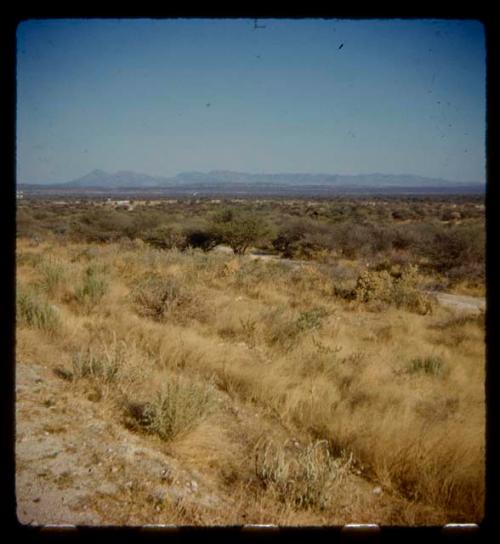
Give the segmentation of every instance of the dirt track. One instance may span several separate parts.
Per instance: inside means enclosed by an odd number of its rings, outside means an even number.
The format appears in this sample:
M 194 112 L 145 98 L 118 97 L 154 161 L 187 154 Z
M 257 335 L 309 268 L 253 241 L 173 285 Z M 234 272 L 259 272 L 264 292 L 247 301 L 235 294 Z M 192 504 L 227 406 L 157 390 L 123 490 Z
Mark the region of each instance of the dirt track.
M 478 313 L 485 310 L 486 302 L 484 297 L 476 297 L 431 291 L 427 291 L 427 293 L 435 296 L 438 301 L 441 305 L 454 308 L 460 311 L 475 313 Z M 308 264 L 307 261 L 303 261 L 291 259 L 283 259 L 276 255 L 261 253 L 254 250 L 249 253 L 249 258 L 253 260 L 259 260 L 279 262 L 286 266 L 295 267 L 300 267 L 301 265 Z M 230 248 L 224 248 L 223 251 L 226 251 Z
M 435 296 L 440 304 L 444 306 L 452 307 L 461 311 L 474 313 L 478 313 L 485 310 L 486 304 L 485 298 L 451 294 L 447 293 L 431 292 L 431 294 Z

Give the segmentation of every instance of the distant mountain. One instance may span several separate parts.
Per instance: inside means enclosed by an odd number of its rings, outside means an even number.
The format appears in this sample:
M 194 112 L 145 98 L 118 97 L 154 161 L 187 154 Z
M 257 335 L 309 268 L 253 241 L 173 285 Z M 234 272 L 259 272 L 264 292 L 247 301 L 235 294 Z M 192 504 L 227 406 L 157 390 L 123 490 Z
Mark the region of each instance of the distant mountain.
M 60 187 L 75 188 L 90 188 L 94 187 L 111 188 L 126 188 L 135 187 L 139 188 L 150 187 L 158 187 L 168 182 L 168 178 L 155 177 L 130 171 L 121 171 L 111 174 L 105 172 L 101 170 L 93 170 L 92 172 L 74 180 L 57 185 Z
M 223 171 L 212 171 L 206 174 L 196 172 L 179 174 L 174 179 L 182 182 L 201 183 L 227 183 L 262 184 L 304 186 L 347 186 L 380 187 L 400 187 L 404 186 L 419 187 L 431 186 L 432 187 L 468 185 L 474 184 L 474 182 L 455 182 L 438 178 L 431 178 L 406 174 L 398 175 L 382 174 L 378 173 L 354 175 L 332 174 L 286 173 L 262 174 L 252 174 L 221 170 Z
M 60 188 L 90 188 L 94 187 L 107 188 L 128 188 L 167 187 L 187 185 L 226 184 L 241 184 L 246 185 L 255 184 L 301 186 L 350 186 L 374 188 L 379 187 L 436 187 L 484 185 L 478 182 L 457 182 L 448 180 L 405 174 L 398 175 L 377 173 L 356 175 L 293 173 L 253 174 L 221 170 L 211 171 L 207 173 L 197 172 L 186 172 L 180 173 L 173 177 L 156 177 L 130 171 L 120 171 L 112 174 L 101 170 L 94 170 L 90 173 L 71 181 L 57 184 Z M 53 188 L 56 184 L 50 184 Z
M 150 194 L 154 192 L 165 195 L 236 196 L 274 195 L 278 196 L 313 195 L 326 197 L 343 194 L 462 194 L 480 194 L 485 192 L 485 184 L 476 182 L 457 182 L 441 179 L 404 174 L 398 175 L 376 173 L 355 175 L 294 173 L 255 174 L 218 170 L 207 172 L 182 172 L 173 177 L 157 177 L 129 171 L 110 173 L 100 170 L 95 170 L 83 176 L 69 182 L 54 184 L 19 184 L 18 189 L 35 194 L 87 194 L 124 193 L 137 194 L 141 191 Z

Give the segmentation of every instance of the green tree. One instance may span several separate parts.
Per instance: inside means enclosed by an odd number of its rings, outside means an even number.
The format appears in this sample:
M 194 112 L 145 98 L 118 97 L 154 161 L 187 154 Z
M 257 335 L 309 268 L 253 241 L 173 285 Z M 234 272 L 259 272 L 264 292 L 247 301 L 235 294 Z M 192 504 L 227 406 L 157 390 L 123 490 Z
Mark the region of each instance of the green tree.
M 222 211 L 214 217 L 213 224 L 213 231 L 220 241 L 230 246 L 235 254 L 243 255 L 249 247 L 263 237 L 267 232 L 267 228 L 260 218 L 244 213 L 238 214 L 230 208 Z

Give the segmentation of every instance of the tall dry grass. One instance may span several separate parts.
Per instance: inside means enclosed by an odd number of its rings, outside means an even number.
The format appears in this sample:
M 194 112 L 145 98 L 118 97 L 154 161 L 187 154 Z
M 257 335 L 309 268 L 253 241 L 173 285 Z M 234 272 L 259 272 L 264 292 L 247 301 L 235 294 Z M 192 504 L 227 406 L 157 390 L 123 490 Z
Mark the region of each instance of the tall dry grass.
M 89 382 L 102 389 L 110 383 L 114 384 L 96 398 L 109 403 L 116 418 L 136 431 L 160 437 L 189 462 L 201 463 L 223 490 L 241 488 L 241 512 L 246 508 L 257 519 L 293 519 L 292 511 L 316 522 L 364 519 L 363 507 L 370 512 L 372 522 L 414 522 L 479 521 L 483 514 L 484 486 L 484 320 L 454 316 L 450 310 L 434 307 L 432 313 L 411 311 L 403 303 L 374 308 L 367 302 L 337 296 L 335 276 L 312 264 L 299 269 L 215 253 L 160 251 L 142 244 L 50 245 L 51 265 L 42 257 L 49 250 L 45 242 L 33 249 L 22 238 L 18 244 L 18 280 L 33 294 L 20 294 L 18 305 L 18 361 L 32 353 L 34 338 L 42 358 L 56 352 L 62 375 L 73 376 L 73 388 Z M 337 475 L 351 475 L 380 486 L 397 508 L 376 506 L 360 482 L 351 506 L 340 510 L 326 500 L 328 495 L 345 498 L 351 481 Z M 53 328 L 50 305 L 57 304 L 64 321 L 65 335 L 52 336 L 45 333 Z M 208 464 L 195 454 L 196 444 L 209 444 L 215 453 Z M 255 472 L 247 467 L 262 442 L 262 428 L 269 434 Z M 283 449 L 282 443 L 295 436 L 306 445 L 296 451 Z M 257 514 L 245 497 L 266 507 Z M 269 438 L 280 435 L 283 441 L 273 442 Z M 207 437 L 218 434 L 220 444 Z M 284 505 L 283 496 L 296 497 Z

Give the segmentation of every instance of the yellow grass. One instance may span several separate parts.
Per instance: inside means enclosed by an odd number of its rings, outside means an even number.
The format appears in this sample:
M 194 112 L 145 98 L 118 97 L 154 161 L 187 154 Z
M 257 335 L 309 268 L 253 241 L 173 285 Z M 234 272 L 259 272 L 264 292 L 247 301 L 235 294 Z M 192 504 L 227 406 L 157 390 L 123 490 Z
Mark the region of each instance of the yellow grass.
M 117 244 L 99 245 L 43 243 L 33 249 L 22 239 L 18 241 L 18 282 L 41 292 L 62 314 L 60 334 L 53 336 L 20 323 L 17 332 L 17 361 L 36 361 L 75 374 L 72 361 L 87 350 L 116 362 L 118 369 L 111 388 L 91 373 L 70 382 L 76 394 L 84 394 L 91 379 L 113 417 L 126 423 L 126 403 L 149 403 L 170 379 L 214 389 L 215 409 L 165 445 L 171 453 L 187 464 L 203 471 L 221 492 L 233 497 L 235 508 L 230 512 L 183 514 L 204 523 L 345 523 L 349 522 L 414 523 L 478 522 L 482 519 L 484 494 L 484 356 L 484 327 L 478 319 L 454 320 L 451 311 L 438 307 L 432 315 L 420 315 L 389 307 L 371 313 L 363 303 L 352 304 L 335 297 L 333 283 L 312 264 L 299 270 L 224 254 L 152 250 L 141 243 L 126 249 Z M 332 459 L 353 458 L 346 481 L 332 482 L 332 489 L 316 504 L 288 503 L 276 490 L 278 484 L 261 485 L 252 466 L 255 449 L 263 438 L 274 439 L 276 449 L 293 437 L 305 445 L 325 440 Z M 133 295 L 137 284 L 154 274 L 176 281 L 189 303 L 181 303 L 156 321 L 141 312 Z M 108 287 L 103 297 L 85 308 L 76 293 L 90 264 L 97 266 Z M 47 290 L 42 287 L 49 255 L 62 272 Z M 426 373 L 411 362 L 418 358 L 436 361 L 442 374 Z M 371 489 L 380 484 L 387 496 L 386 502 L 374 502 Z M 326 470 L 317 459 L 315 470 Z

